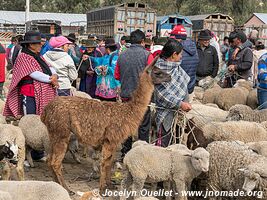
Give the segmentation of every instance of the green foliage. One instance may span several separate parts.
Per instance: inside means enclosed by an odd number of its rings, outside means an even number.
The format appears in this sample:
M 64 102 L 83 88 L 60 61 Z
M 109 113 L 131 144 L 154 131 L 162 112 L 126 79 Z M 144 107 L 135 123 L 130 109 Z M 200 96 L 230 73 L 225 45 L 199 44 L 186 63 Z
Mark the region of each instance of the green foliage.
M 178 12 L 183 15 L 190 15 L 207 14 L 217 12 L 228 14 L 233 17 L 237 25 L 241 25 L 251 16 L 253 12 L 267 13 L 267 0 L 74 0 L 76 1 L 70 0 L 31 0 L 31 11 L 51 12 L 84 13 L 90 10 L 103 6 L 113 5 L 126 2 L 134 2 L 147 3 L 151 7 L 157 10 L 158 16 L 163 15 L 178 13 Z M 25 10 L 25 0 L 0 0 L 0 8 L 3 10 Z

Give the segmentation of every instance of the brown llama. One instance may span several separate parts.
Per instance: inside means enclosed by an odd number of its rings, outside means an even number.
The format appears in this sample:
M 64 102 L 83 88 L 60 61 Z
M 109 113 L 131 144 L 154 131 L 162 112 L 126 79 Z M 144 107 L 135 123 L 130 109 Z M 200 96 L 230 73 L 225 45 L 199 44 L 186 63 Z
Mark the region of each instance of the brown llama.
M 41 114 L 41 119 L 48 129 L 51 143 L 51 152 L 48 156 L 48 166 L 51 167 L 55 181 L 59 183 L 71 193 L 73 194 L 66 185 L 62 173 L 62 161 L 66 152 L 72 131 L 76 135 L 78 140 L 80 143 L 89 145 L 96 149 L 102 149 L 101 155 L 100 174 L 100 191 L 103 192 L 111 183 L 111 170 L 115 154 L 118 147 L 122 143 L 130 136 L 137 131 L 138 127 L 141 122 L 149 104 L 154 89 L 154 85 L 163 82 L 170 81 L 171 77 L 163 71 L 156 67 L 154 67 L 156 59 L 148 66 L 147 66 L 141 74 L 138 86 L 134 92 L 131 101 L 126 103 L 112 102 L 103 102 L 77 97 L 57 97 L 46 106 L 42 115 Z

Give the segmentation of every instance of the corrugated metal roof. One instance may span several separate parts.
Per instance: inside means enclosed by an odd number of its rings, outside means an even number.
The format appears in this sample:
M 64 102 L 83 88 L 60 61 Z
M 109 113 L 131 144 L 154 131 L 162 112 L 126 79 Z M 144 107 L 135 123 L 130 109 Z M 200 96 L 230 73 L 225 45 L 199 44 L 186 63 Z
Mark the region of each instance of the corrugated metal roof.
M 209 16 L 211 15 L 209 14 L 202 14 L 204 15 L 199 15 L 187 16 L 191 21 L 198 20 L 203 20 Z
M 157 21 L 158 21 L 162 24 L 166 23 L 166 21 L 170 18 L 177 18 L 182 19 L 188 24 L 193 25 L 191 21 L 188 17 L 180 15 L 174 14 L 172 15 L 163 16 L 159 16 L 157 17 Z
M 227 15 L 220 13 L 213 13 L 209 14 L 197 15 L 189 16 L 185 16 L 188 17 L 191 21 L 198 20 L 203 20 L 210 16 L 211 15 L 217 15 L 226 16 L 230 18 L 232 21 L 233 19 L 228 15 Z
M 60 13 L 54 13 L 36 12 L 30 12 L 29 19 L 32 20 L 56 20 L 61 21 L 61 25 L 64 26 L 70 26 L 70 24 L 73 26 L 77 24 L 77 23 L 74 22 L 83 22 L 83 24 L 81 23 L 80 25 L 85 25 L 86 23 L 86 14 L 80 14 Z M 25 24 L 25 12 L 23 11 L 2 11 L 1 9 L 0 14 L 0 23 L 4 21 L 7 21 L 7 23 L 20 24 Z
M 254 15 L 260 19 L 263 23 L 267 24 L 267 13 L 253 13 L 253 15 Z

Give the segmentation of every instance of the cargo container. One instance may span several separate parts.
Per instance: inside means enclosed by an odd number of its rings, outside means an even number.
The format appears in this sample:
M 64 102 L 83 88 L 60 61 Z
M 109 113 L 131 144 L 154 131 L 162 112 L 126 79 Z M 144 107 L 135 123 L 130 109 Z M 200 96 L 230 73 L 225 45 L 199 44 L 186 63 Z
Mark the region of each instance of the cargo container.
M 224 37 L 229 35 L 234 29 L 234 20 L 228 15 L 223 14 L 219 13 L 214 13 L 212 14 L 197 15 L 191 16 L 186 16 L 192 21 L 193 25 L 193 39 L 197 40 L 199 32 L 203 29 L 208 29 L 214 32 L 216 36 L 220 39 L 220 42 L 222 42 Z
M 126 35 L 130 35 L 131 32 L 137 29 L 139 29 L 145 32 L 146 36 L 156 36 L 156 10 L 149 8 L 148 4 L 136 3 L 124 3 L 118 5 L 105 7 L 87 12 L 87 31 L 89 34 L 104 35 L 108 37 L 112 37 L 118 42 L 122 36 Z
M 191 37 L 192 35 L 192 25 L 193 25 L 190 19 L 184 16 L 180 15 L 169 15 L 167 16 L 161 16 L 157 17 L 157 35 L 160 37 L 168 37 L 173 28 L 178 24 L 182 24 L 185 28 L 187 32 L 187 37 Z

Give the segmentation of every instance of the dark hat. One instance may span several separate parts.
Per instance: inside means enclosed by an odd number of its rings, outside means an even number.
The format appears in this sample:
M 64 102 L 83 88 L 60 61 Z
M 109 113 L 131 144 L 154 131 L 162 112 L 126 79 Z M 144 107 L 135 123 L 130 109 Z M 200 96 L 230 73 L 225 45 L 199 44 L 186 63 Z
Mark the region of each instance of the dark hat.
M 118 45 L 116 44 L 114 39 L 113 38 L 109 38 L 105 40 L 105 45 L 106 49 L 108 47 L 114 46 Z
M 160 37 L 156 39 L 155 39 L 154 43 L 155 41 L 155 45 L 162 45 L 163 46 L 167 43 L 168 39 L 167 37 Z
M 40 43 L 42 42 L 41 38 L 41 34 L 42 33 L 33 31 L 30 31 L 26 32 L 23 40 L 19 42 L 22 44 L 27 44 Z
M 76 41 L 76 37 L 75 33 L 71 33 L 67 36 L 68 40 L 69 40 L 74 43 Z
M 81 42 L 84 47 L 91 48 L 89 47 L 93 48 L 97 47 L 97 44 L 95 40 L 89 39 L 84 39 L 86 40 L 82 40 L 82 42 Z
M 210 40 L 211 38 L 211 36 L 208 30 L 207 29 L 205 30 L 201 30 L 198 37 L 199 40 Z
M 101 41 L 105 40 L 105 37 L 101 35 L 97 36 L 97 40 L 96 38 L 97 41 Z

